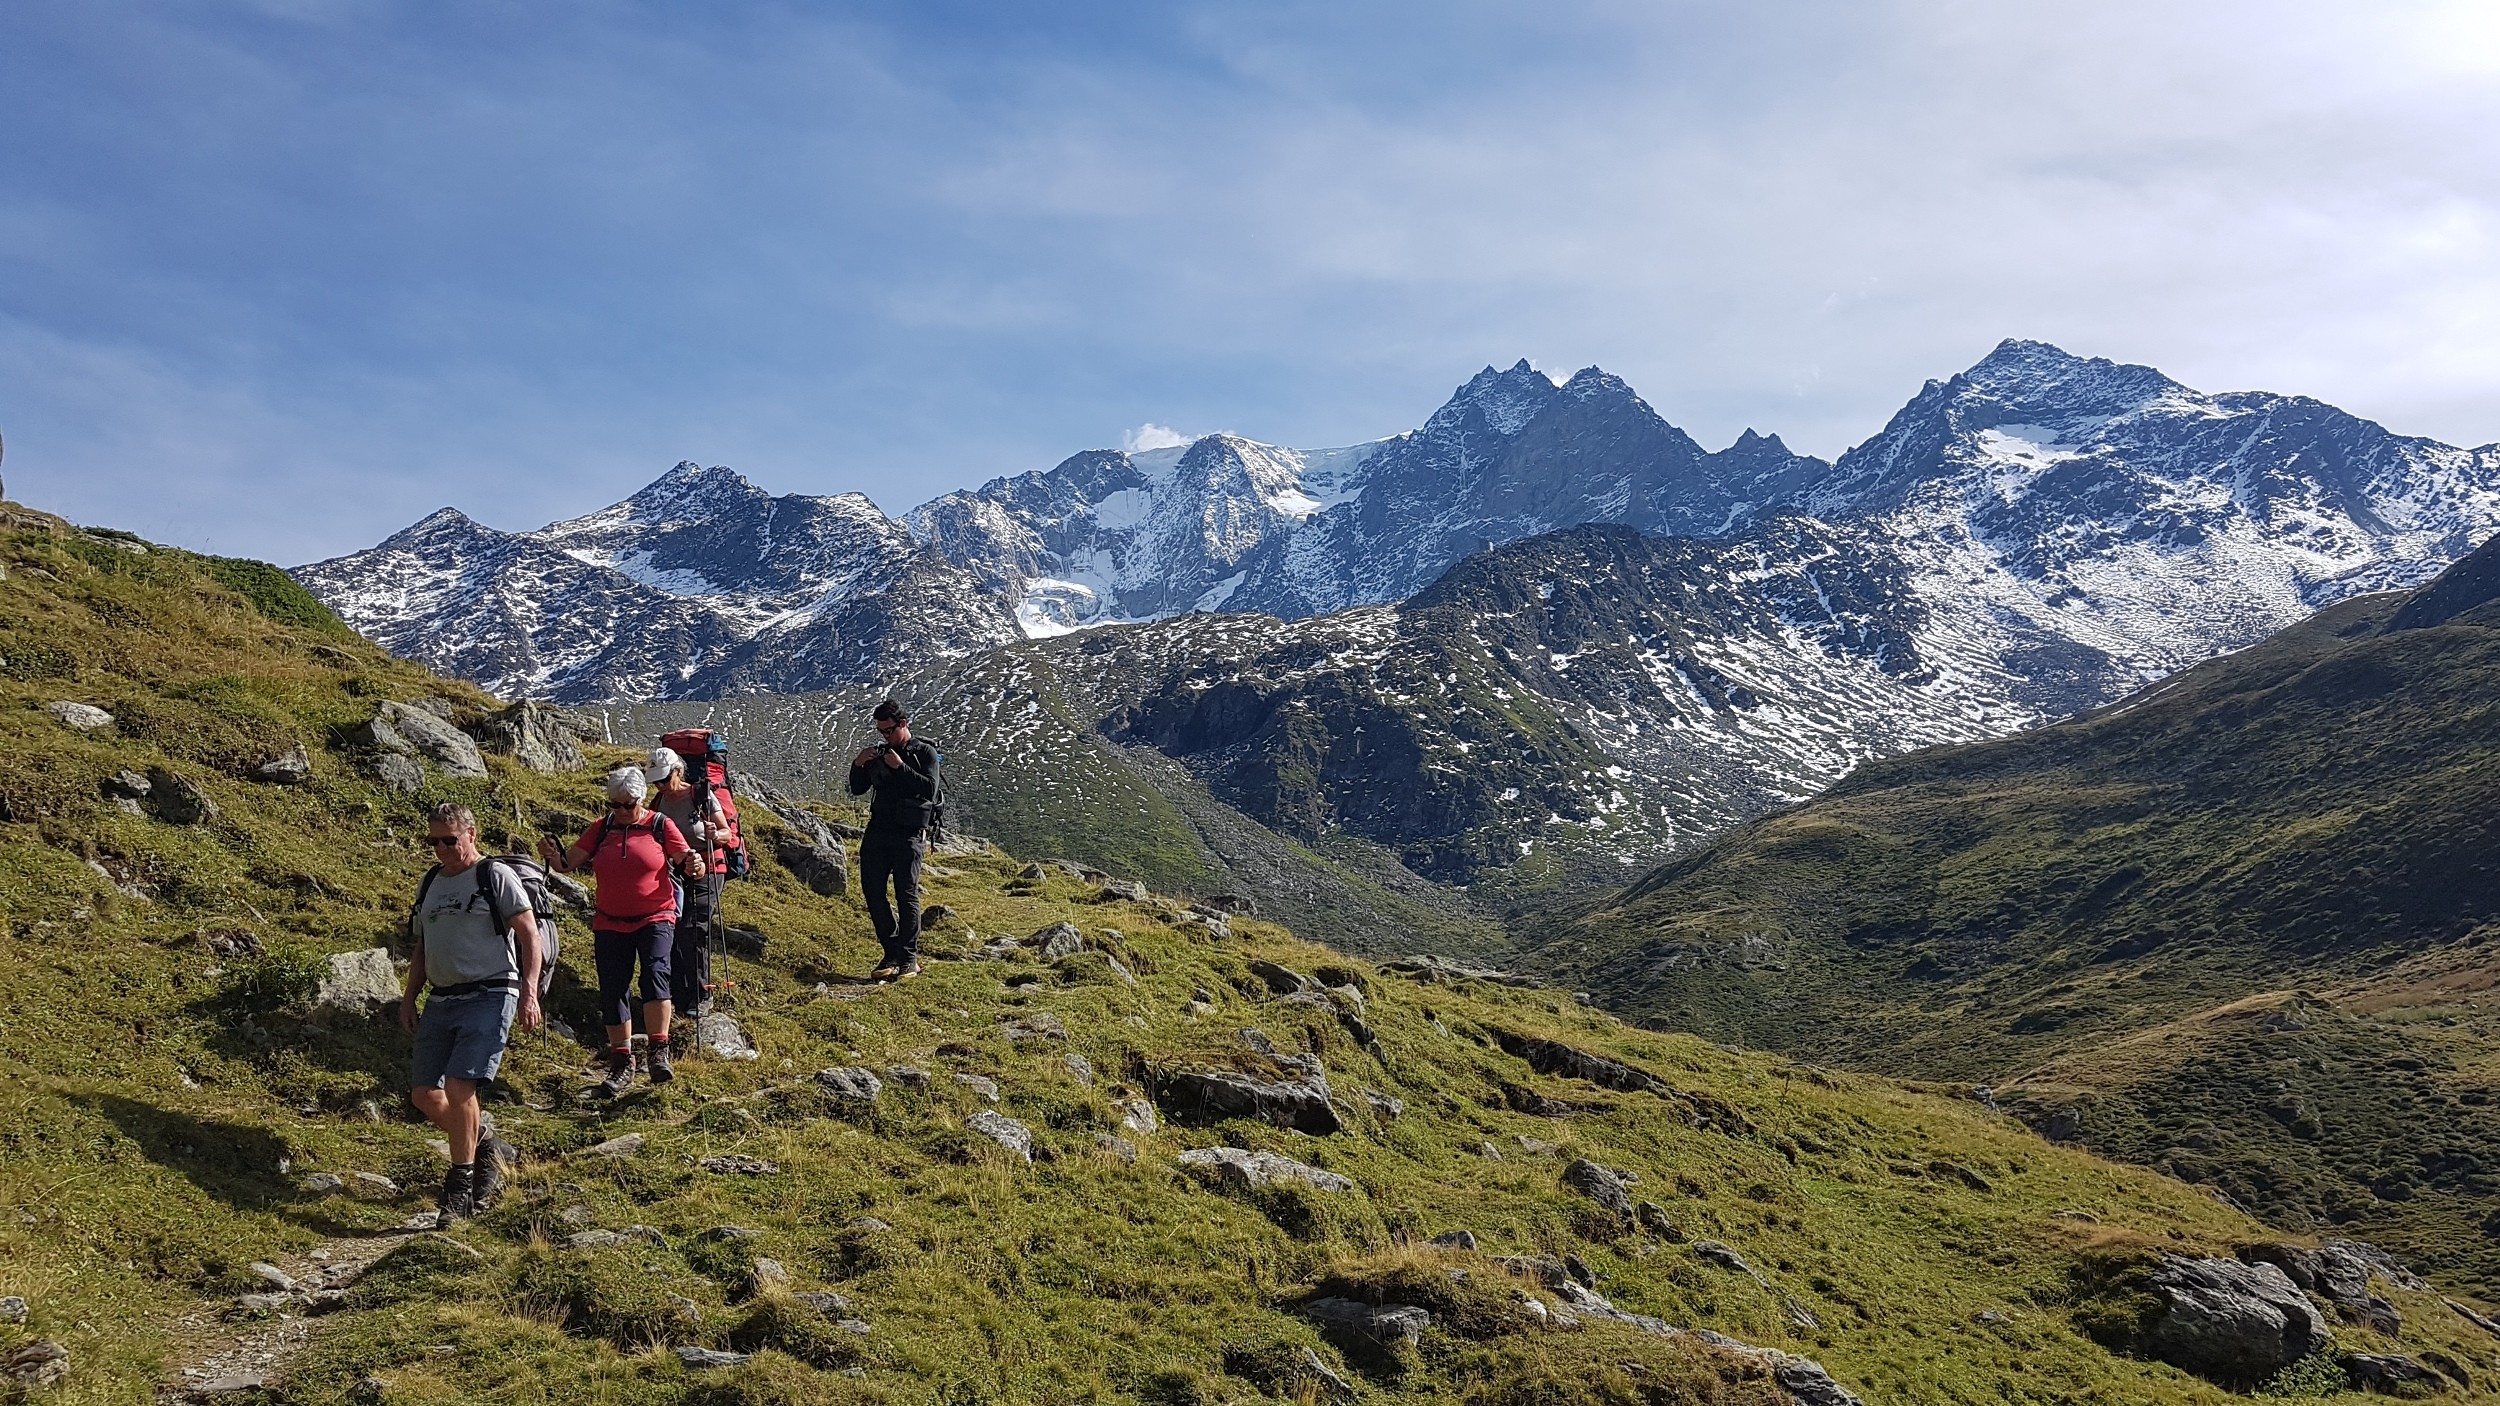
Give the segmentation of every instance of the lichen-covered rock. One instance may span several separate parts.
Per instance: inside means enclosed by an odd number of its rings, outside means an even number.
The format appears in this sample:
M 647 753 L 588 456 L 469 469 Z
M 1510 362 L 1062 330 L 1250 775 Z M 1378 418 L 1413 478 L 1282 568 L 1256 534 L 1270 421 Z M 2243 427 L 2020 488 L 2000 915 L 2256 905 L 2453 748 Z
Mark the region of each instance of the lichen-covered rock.
M 575 741 L 583 731 L 583 721 L 549 705 L 525 699 L 488 718 L 479 729 L 491 746 L 511 756 L 527 769 L 542 774 L 562 774 L 580 769 L 585 761 Z
M 2277 1242 L 2242 1245 L 2234 1252 L 2242 1262 L 2275 1264 L 2298 1287 L 2324 1301 L 2342 1318 L 2367 1325 L 2387 1335 L 2395 1336 L 2401 1329 L 2401 1315 L 2392 1302 L 2371 1290 L 2371 1277 L 2378 1266 L 2356 1248 L 2357 1242 L 2331 1241 L 2317 1248 Z
M 1071 923 L 1060 922 L 1039 930 L 1026 939 L 1026 945 L 1036 948 L 1044 963 L 1054 963 L 1084 950 L 1086 945 L 1079 929 Z
M 403 993 L 403 984 L 386 949 L 380 947 L 333 954 L 327 958 L 316 984 L 312 1003 L 316 1009 L 362 1014 L 377 1004 L 397 1003 Z
M 115 717 L 104 709 L 73 701 L 58 701 L 46 705 L 45 711 L 56 720 L 78 732 L 92 731 L 112 725 Z

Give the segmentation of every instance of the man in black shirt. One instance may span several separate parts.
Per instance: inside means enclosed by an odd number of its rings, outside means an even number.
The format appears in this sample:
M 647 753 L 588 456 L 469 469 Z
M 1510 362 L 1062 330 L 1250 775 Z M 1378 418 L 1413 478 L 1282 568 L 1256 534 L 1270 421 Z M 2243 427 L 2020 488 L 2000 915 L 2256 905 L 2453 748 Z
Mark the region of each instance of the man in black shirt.
M 891 697 L 878 704 L 873 717 L 883 742 L 858 753 L 851 767 L 847 789 L 853 796 L 873 791 L 870 814 L 860 845 L 860 872 L 872 924 L 885 952 L 871 979 L 878 981 L 904 980 L 920 973 L 917 950 L 920 929 L 922 864 L 927 847 L 924 835 L 931 805 L 939 798 L 939 754 L 926 742 L 912 738 L 906 713 Z M 889 877 L 893 886 L 891 904 L 886 891 Z

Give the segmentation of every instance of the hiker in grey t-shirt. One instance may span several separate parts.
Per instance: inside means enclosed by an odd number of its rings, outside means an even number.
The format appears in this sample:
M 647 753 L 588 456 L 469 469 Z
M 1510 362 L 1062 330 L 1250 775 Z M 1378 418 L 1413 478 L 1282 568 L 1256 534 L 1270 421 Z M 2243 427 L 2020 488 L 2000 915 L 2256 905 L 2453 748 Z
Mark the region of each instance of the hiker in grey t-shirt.
M 401 1007 L 401 1024 L 414 1035 L 411 1103 L 446 1136 L 452 1164 L 440 1200 L 439 1224 L 448 1225 L 490 1199 L 503 1183 L 501 1148 L 489 1147 L 480 1158 L 478 1086 L 498 1072 L 516 1013 L 524 1030 L 539 1026 L 538 979 L 542 953 L 529 894 L 511 869 L 480 856 L 474 815 L 465 805 L 439 804 L 429 818 L 429 842 L 439 862 L 422 887 L 409 921 L 413 957 Z M 431 991 L 419 1016 L 417 996 L 429 987 Z

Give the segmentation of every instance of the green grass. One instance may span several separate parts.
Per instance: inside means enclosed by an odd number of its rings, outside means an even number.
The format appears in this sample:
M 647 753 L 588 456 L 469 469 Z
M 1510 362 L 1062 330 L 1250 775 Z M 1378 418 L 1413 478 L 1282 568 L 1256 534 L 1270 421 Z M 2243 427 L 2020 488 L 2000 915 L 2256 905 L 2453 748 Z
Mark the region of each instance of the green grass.
M 1629 1018 L 1864 1068 L 2011 1087 L 2018 1107 L 2106 1152 L 2193 1178 L 2284 1224 L 2376 1239 L 2485 1292 L 2500 1284 L 2499 1019 L 2481 979 L 2500 920 L 2500 623 L 2489 607 L 2433 629 L 2387 630 L 2403 595 L 2339 605 L 2255 648 L 2199 667 L 2103 712 L 2011 739 L 1870 763 L 1825 796 L 1747 827 L 1652 874 L 1546 937 L 1530 963 L 1595 991 Z M 2313 992 L 2304 1030 L 2273 1029 L 2233 1003 Z
M 1124 956 L 1133 987 L 1105 965 L 935 961 L 917 982 L 863 993 L 840 982 L 874 955 L 858 905 L 818 898 L 769 861 L 728 891 L 728 919 L 768 934 L 766 959 L 731 961 L 735 1012 L 764 1053 L 752 1063 L 689 1058 L 675 1084 L 602 1107 L 583 1094 L 584 1048 L 547 1033 L 518 1041 L 496 1117 L 529 1160 L 504 1203 L 477 1223 L 397 1250 L 319 1330 L 279 1394 L 292 1403 L 364 1402 L 370 1376 L 392 1402 L 1244 1402 L 1293 1391 L 1306 1347 L 1377 1403 L 1769 1403 L 1759 1363 L 1601 1323 L 1573 1335 L 1526 1327 L 1498 1264 L 1419 1248 L 1434 1233 L 1466 1227 L 1494 1254 L 1576 1255 L 1622 1307 L 1813 1357 L 1872 1402 L 2222 1402 L 2219 1389 L 2104 1349 L 2087 1331 L 2116 1293 L 2092 1267 L 2159 1248 L 2211 1252 L 2267 1232 L 2197 1188 L 2051 1144 L 1967 1099 L 1628 1027 L 1548 991 L 1414 984 L 1252 920 L 1218 940 L 1169 902 L 1102 904 L 1075 878 L 1021 879 L 1019 855 L 946 856 L 930 895 L 959 914 L 930 937 L 937 953 L 1067 920 Z M 388 1021 L 308 1019 L 297 1002 L 319 958 L 384 939 L 420 870 L 421 806 L 442 795 L 475 805 L 497 845 L 576 824 L 619 749 L 594 748 L 581 774 L 540 778 L 495 757 L 491 779 L 398 796 L 368 782 L 340 741 L 380 698 L 438 697 L 473 718 L 488 700 L 360 645 L 279 621 L 174 554 L 97 556 L 64 531 L 0 536 L 0 744 L 45 762 L 0 776 L 0 986 L 0 1288 L 34 1305 L 23 1334 L 62 1340 L 77 1365 L 61 1402 L 142 1402 L 181 1352 L 180 1316 L 249 1286 L 250 1261 L 390 1225 L 428 1204 L 440 1164 L 400 1094 L 406 1046 Z M 1322 1057 L 1352 1126 L 1322 1138 L 1246 1123 L 1127 1132 L 1120 1105 L 1179 1063 L 1242 1063 L 1244 1027 Z M 1437 1323 L 1412 1353 L 1348 1355 L 1294 1310 L 1319 1291 L 1427 1301 Z M 1222 1194 L 1175 1164 L 1178 1150 L 1217 1143 L 1276 1150 L 1354 1178 L 1355 1193 Z M 1634 1063 L 1723 1115 L 1698 1127 L 1692 1103 L 1539 1076 L 1499 1047 L 1503 1032 L 1563 1040 Z M 1573 1155 L 1633 1171 L 1687 1239 L 1622 1231 L 1559 1182 Z M 113 809 L 100 783 L 122 767 L 181 774 L 217 802 L 218 820 L 182 828 Z M 1370 1046 L 1329 1013 L 1271 1001 L 1259 958 L 1363 988 Z M 2489 1376 L 2500 1363 L 2430 1296 L 2400 1295 L 2410 1351 L 2434 1346 Z M 832 1105 L 808 1077 L 831 1064 L 931 1069 L 929 1089 L 892 1084 L 872 1111 Z M 841 1292 L 873 1334 L 831 1332 L 773 1291 L 747 1298 L 758 1256 L 779 1260 L 799 1289 Z M 1039 1146 L 1027 1167 L 966 1127 L 985 1103 L 952 1073 L 987 1075 Z M 315 757 L 310 785 L 275 789 L 241 779 L 265 749 L 300 743 Z M 754 1347 L 748 1367 L 690 1375 L 660 1343 Z M 111 708 L 126 725 L 76 735 L 40 709 L 64 696 Z M 551 1009 L 579 1027 L 593 1018 L 576 940 Z M 313 1171 L 384 1173 L 405 1191 L 307 1192 Z M 1696 1257 L 1691 1239 L 1732 1244 L 1770 1281 L 1769 1290 Z M 1001 1021 L 1048 1011 L 1069 1043 L 1013 1043 Z M 770 1177 L 706 1173 L 700 1159 L 733 1151 L 780 1164 Z M 1592 1106 L 1566 1121 L 1514 1112 L 1522 1092 Z M 580 1227 L 657 1232 L 607 1249 L 563 1248 Z M 648 1139 L 640 1155 L 608 1160 L 583 1149 L 628 1130 Z M 1394 1119 L 1369 1110 L 1365 1090 L 1404 1102 Z M 1102 1149 L 1104 1134 L 1131 1138 L 1134 1163 Z

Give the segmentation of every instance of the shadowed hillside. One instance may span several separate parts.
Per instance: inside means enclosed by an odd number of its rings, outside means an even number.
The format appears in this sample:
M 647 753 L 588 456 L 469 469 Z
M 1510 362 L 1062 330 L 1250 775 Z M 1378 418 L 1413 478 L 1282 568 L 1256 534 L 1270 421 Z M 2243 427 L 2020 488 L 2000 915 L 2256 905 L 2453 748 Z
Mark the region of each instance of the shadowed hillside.
M 2486 1286 L 2500 1276 L 2500 1009 L 2491 1002 L 2493 938 L 2500 937 L 2500 544 L 2490 544 L 2420 591 L 2359 599 L 2096 714 L 2003 741 L 1870 763 L 1831 792 L 1652 873 L 1544 945 L 1534 960 L 1645 1022 L 1819 1059 L 1989 1084 L 2042 1129 L 2215 1186 L 2240 1203 L 2298 1226 L 2354 1228 Z

